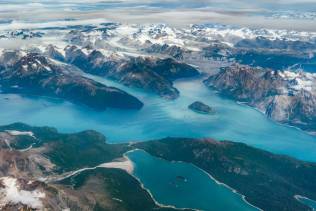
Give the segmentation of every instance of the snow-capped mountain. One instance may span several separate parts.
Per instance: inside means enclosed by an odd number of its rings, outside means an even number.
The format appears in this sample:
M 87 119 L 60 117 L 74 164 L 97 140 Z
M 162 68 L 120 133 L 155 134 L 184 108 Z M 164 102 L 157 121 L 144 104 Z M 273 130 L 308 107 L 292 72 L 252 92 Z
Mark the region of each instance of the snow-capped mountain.
M 316 113 L 311 111 L 316 91 L 315 85 L 316 59 L 316 32 L 304 32 L 280 30 L 241 28 L 216 24 L 197 24 L 186 27 L 172 27 L 165 24 L 143 24 L 98 23 L 89 25 L 66 26 L 57 28 L 46 28 L 15 32 L 4 31 L 3 34 L 11 35 L 4 38 L 7 42 L 11 41 L 18 42 L 27 38 L 27 42 L 22 42 L 18 49 L 12 50 L 1 48 L 0 53 L 2 61 L 0 65 L 0 74 L 2 74 L 2 89 L 14 91 L 39 90 L 44 93 L 68 99 L 70 91 L 64 88 L 71 84 L 85 84 L 93 90 L 98 86 L 92 81 L 81 78 L 79 69 L 83 72 L 108 78 L 121 83 L 127 86 L 139 88 L 169 99 L 175 99 L 181 94 L 173 85 L 173 80 L 201 75 L 212 75 L 206 84 L 226 93 L 226 88 L 232 86 L 230 91 L 235 89 L 240 90 L 265 91 L 257 93 L 247 92 L 242 95 L 234 96 L 235 100 L 242 100 L 246 97 L 254 96 L 249 104 L 258 108 L 274 119 L 312 131 L 316 130 L 314 121 Z M 117 89 L 116 92 L 133 104 L 133 107 L 141 107 L 141 103 Z M 245 68 L 229 68 L 233 63 L 245 64 Z M 226 71 L 219 71 L 211 67 L 215 64 L 220 67 L 227 67 Z M 28 83 L 28 77 L 35 78 L 37 86 Z M 272 97 L 266 98 L 266 93 L 279 93 Z M 262 87 L 256 88 L 249 86 L 255 82 Z M 58 85 L 52 90 L 54 77 Z M 249 73 L 248 78 L 240 77 L 245 73 Z M 105 94 L 109 92 L 108 88 L 104 87 Z M 292 109 L 296 109 L 294 113 L 288 114 Z M 233 85 L 242 84 L 238 89 Z M 247 80 L 251 84 L 244 84 Z M 122 105 L 108 105 L 116 107 Z M 90 92 L 89 97 L 94 95 Z

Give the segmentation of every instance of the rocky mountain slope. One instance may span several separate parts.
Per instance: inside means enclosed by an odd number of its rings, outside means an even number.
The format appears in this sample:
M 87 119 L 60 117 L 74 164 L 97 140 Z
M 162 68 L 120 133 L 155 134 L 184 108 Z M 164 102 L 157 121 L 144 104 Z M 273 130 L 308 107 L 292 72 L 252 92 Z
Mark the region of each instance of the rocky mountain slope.
M 155 93 L 165 98 L 174 99 L 178 97 L 179 93 L 173 86 L 172 81 L 177 79 L 191 77 L 199 75 L 199 71 L 195 68 L 185 63 L 182 63 L 170 58 L 163 59 L 151 57 L 118 57 L 112 56 L 106 57 L 99 50 L 94 50 L 90 53 L 86 54 L 79 48 L 75 46 L 68 46 L 65 51 L 65 57 L 63 60 L 78 67 L 79 68 L 88 73 L 109 78 L 131 87 L 141 88 L 148 91 Z
M 14 124 L 7 126 L 0 127 L 0 209 L 9 211 L 22 210 L 116 210 L 177 210 L 170 208 L 164 208 L 157 205 L 136 179 L 129 175 L 132 166 L 129 162 L 123 155 L 126 151 L 132 149 L 127 145 L 108 145 L 103 135 L 93 131 L 87 131 L 75 134 L 60 134 L 55 129 L 46 127 L 37 128 L 28 126 L 23 124 Z M 15 145 L 19 143 L 19 148 Z
M 316 78 L 315 74 L 300 72 L 296 73 L 287 71 L 275 71 L 267 69 L 258 69 L 247 66 L 234 65 L 224 68 L 222 68 L 220 72 L 209 77 L 204 83 L 209 87 L 218 90 L 220 93 L 233 99 L 239 101 L 246 103 L 257 108 L 268 116 L 276 121 L 299 127 L 305 130 L 312 132 L 316 131 L 316 94 L 315 86 Z
M 42 55 L 35 53 L 30 53 L 23 55 L 19 52 L 4 52 L 0 59 L 0 83 L 2 92 L 9 93 L 18 93 L 31 95 L 46 96 L 60 98 L 79 104 L 80 104 L 99 110 L 103 110 L 109 107 L 127 109 L 140 109 L 143 104 L 136 98 L 123 91 L 113 87 L 108 87 L 102 84 L 86 78 L 77 73 L 70 67 L 51 60 Z
M 26 91 L 61 98 L 102 110 L 107 107 L 139 109 L 143 104 L 138 100 L 120 90 L 102 86 L 98 83 L 81 77 L 74 73 L 69 74 L 68 71 L 72 70 L 79 73 L 78 68 L 87 73 L 107 78 L 131 87 L 136 87 L 168 99 L 176 99 L 180 94 L 174 85 L 174 80 L 203 75 L 210 75 L 216 73 L 219 67 L 226 67 L 236 63 L 242 64 L 254 68 L 267 68 L 259 74 L 245 74 L 238 71 L 229 73 L 232 80 L 240 83 L 232 84 L 233 89 L 240 89 L 243 96 L 233 96 L 236 100 L 245 101 L 280 122 L 296 126 L 311 131 L 315 130 L 313 101 L 315 90 L 314 76 L 306 72 L 316 72 L 316 34 L 312 32 L 305 32 L 285 30 L 255 29 L 215 24 L 198 24 L 181 27 L 172 27 L 165 24 L 125 24 L 106 22 L 104 23 L 69 25 L 60 27 L 33 29 L 5 30 L 2 34 L 11 35 L 1 38 L 9 41 L 15 39 L 22 41 L 27 40 L 30 44 L 21 46 L 18 51 L 27 56 L 35 53 L 44 57 L 48 63 L 63 70 L 63 77 L 52 75 L 61 71 L 44 71 L 48 80 L 26 85 L 20 90 L 17 83 L 5 81 L 3 88 L 11 92 Z M 19 60 L 20 56 L 1 47 L 0 52 L 1 57 L 0 70 L 2 75 Z M 217 83 L 214 78 L 206 85 L 213 86 L 219 90 L 226 90 L 225 85 L 220 78 Z M 264 73 L 273 70 L 281 74 L 285 71 L 284 80 L 276 74 Z M 37 73 L 25 81 L 30 81 L 45 75 Z M 260 89 L 252 92 L 242 93 L 250 87 L 242 87 L 247 86 Z M 73 80 L 64 80 L 68 75 L 72 75 Z M 299 89 L 302 85 L 308 89 Z M 11 78 L 19 76 L 12 74 Z M 236 69 L 234 65 L 229 69 Z

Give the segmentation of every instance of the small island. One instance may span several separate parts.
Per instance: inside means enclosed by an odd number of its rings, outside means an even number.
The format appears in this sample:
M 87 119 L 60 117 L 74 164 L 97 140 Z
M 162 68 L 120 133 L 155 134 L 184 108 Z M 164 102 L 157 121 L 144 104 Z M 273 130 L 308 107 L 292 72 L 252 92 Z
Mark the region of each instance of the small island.
M 176 177 L 176 180 L 179 181 L 183 182 L 187 182 L 187 178 L 183 176 L 180 175 Z
M 199 101 L 197 101 L 193 103 L 188 106 L 189 109 L 195 112 L 203 114 L 213 114 L 216 112 L 211 107 Z

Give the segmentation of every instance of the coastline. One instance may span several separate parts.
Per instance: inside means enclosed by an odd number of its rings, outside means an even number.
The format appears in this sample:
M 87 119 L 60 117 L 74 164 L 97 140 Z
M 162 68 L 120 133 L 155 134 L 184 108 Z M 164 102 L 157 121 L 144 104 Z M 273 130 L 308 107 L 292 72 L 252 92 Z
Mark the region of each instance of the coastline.
M 191 163 L 180 161 L 173 161 L 175 160 L 170 161 L 163 158 L 154 156 L 147 152 L 147 151 L 140 149 L 136 149 L 126 152 L 127 153 L 132 152 L 138 150 L 143 151 L 154 157 L 158 159 L 172 163 L 181 163 L 190 165 L 206 174 L 206 175 L 218 185 L 221 185 L 230 190 L 235 194 L 239 195 L 244 202 L 250 206 L 258 210 L 263 211 L 263 210 L 247 201 L 246 196 L 243 195 L 236 190 L 226 184 L 221 182 L 216 179 L 210 174 L 204 170 L 195 165 Z M 136 176 L 132 175 L 135 178 L 140 182 L 142 186 L 145 186 L 141 182 Z M 145 190 L 150 193 L 151 196 L 153 197 L 149 190 L 148 189 L 144 187 Z M 186 208 L 179 208 L 182 209 L 189 209 L 198 210 L 200 209 Z M 173 208 L 180 209 L 174 206 L 171 206 Z M 156 203 L 160 204 L 159 202 Z M 170 206 L 166 206 L 169 207 L 171 207 Z
M 269 117 L 265 114 L 265 112 L 254 106 L 252 106 L 245 102 L 235 101 L 232 99 L 235 102 L 239 105 L 247 107 L 252 109 L 256 111 L 262 115 L 270 121 L 278 125 L 290 128 L 296 129 L 298 131 L 303 132 L 303 133 L 312 137 L 316 137 L 316 131 L 310 131 L 304 130 L 299 127 L 277 121 Z
M 190 164 L 191 165 L 203 172 L 207 175 L 214 181 L 217 183 L 215 184 L 221 185 L 227 188 L 233 192 L 234 193 L 240 196 L 245 203 L 254 208 L 258 210 L 263 211 L 263 209 L 261 209 L 258 207 L 257 207 L 249 202 L 247 201 L 246 196 L 240 193 L 239 192 L 228 185 L 224 183 L 219 181 L 212 176 L 211 174 L 200 168 L 194 164 L 190 163 L 182 162 L 182 163 Z M 182 161 L 173 161 L 176 162 L 180 162 Z
M 154 197 L 150 190 L 144 186 L 144 185 L 141 181 L 137 176 L 133 175 L 133 171 L 130 175 L 139 182 L 140 185 L 142 189 L 146 191 L 150 196 L 156 205 L 162 208 L 171 208 L 181 210 L 186 210 L 188 209 L 196 211 L 203 211 L 198 209 L 192 208 L 181 208 L 175 207 L 177 206 L 163 204 L 158 202 Z M 139 149 L 134 149 L 126 152 L 123 157 L 131 161 L 134 167 L 136 165 L 128 158 L 127 154 L 135 151 L 139 150 L 143 151 L 147 153 L 146 151 Z M 161 159 L 161 158 L 156 157 L 156 158 Z
M 300 202 L 301 203 L 309 207 L 314 211 L 316 209 L 312 207 L 303 202 L 302 199 L 305 200 L 314 202 L 316 205 L 316 201 L 313 200 L 307 197 L 299 195 L 294 195 L 294 198 Z
M 220 91 L 215 88 L 210 87 L 206 87 L 215 94 L 224 99 L 226 99 L 236 103 L 236 104 L 241 106 L 250 108 L 256 111 L 262 115 L 270 121 L 275 124 L 290 128 L 293 128 L 297 130 L 298 131 L 303 132 L 303 133 L 312 137 L 316 137 L 316 131 L 312 131 L 304 130 L 297 126 L 295 126 L 285 123 L 280 122 L 271 118 L 266 115 L 264 111 L 261 110 L 255 106 L 250 105 L 246 102 L 239 101 L 229 97 L 229 96 L 226 95 L 221 93 Z M 204 85 L 203 80 L 208 78 L 204 78 L 202 81 L 202 82 Z
M 134 167 L 134 163 L 128 158 L 127 154 L 140 149 L 134 149 L 128 151 L 123 154 L 123 157 L 120 158 L 115 161 L 100 164 L 100 165 L 93 167 L 89 167 L 80 169 L 70 172 L 68 172 L 63 175 L 57 176 L 58 177 L 44 178 L 38 178 L 39 181 L 48 182 L 53 182 L 60 181 L 79 174 L 85 171 L 92 170 L 99 168 L 120 169 L 126 172 L 127 173 L 136 180 L 137 180 L 140 185 L 141 188 L 148 193 L 153 201 L 158 207 L 165 208 L 171 208 L 179 210 L 186 210 L 188 209 L 196 211 L 202 211 L 202 210 L 191 208 L 180 208 L 176 207 L 176 206 L 163 204 L 158 202 L 150 191 L 149 189 L 145 188 L 144 184 L 141 182 L 139 178 L 134 175 L 133 176 Z
M 195 165 L 196 164 L 180 161 L 176 161 L 174 160 L 170 161 L 163 158 L 154 156 L 144 150 L 140 149 L 131 150 L 131 151 L 135 151 L 138 150 L 143 151 L 154 157 L 158 159 L 172 163 L 181 163 L 188 164 L 192 166 L 200 171 L 202 171 L 204 173 L 212 180 L 218 185 L 221 185 L 230 190 L 234 193 L 240 196 L 243 201 L 250 206 L 258 210 L 263 211 L 263 210 L 247 201 L 246 196 L 243 195 L 233 188 L 228 185 L 224 183 L 219 181 L 213 177 L 213 176 L 204 170 Z M 188 208 L 191 209 L 193 208 Z

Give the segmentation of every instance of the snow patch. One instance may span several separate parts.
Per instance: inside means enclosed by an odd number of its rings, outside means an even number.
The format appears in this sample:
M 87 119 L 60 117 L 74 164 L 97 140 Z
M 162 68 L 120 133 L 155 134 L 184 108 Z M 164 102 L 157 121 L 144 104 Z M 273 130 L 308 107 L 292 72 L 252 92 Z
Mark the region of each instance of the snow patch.
M 290 88 L 296 91 L 303 90 L 309 91 L 309 92 L 313 91 L 314 88 L 315 90 L 316 78 L 316 74 L 312 73 L 304 72 L 301 71 L 299 72 L 285 71 L 277 73 L 283 78 L 283 79 L 289 82 L 289 88 Z
M 21 190 L 18 184 L 17 183 L 17 179 L 10 177 L 2 177 L 0 180 L 2 183 L 4 187 L 0 189 L 0 208 L 4 207 L 5 205 L 10 203 L 13 204 L 18 204 L 20 203 L 34 209 L 42 209 L 43 205 L 41 199 L 45 198 L 45 193 L 41 192 L 37 190 L 31 191 Z

